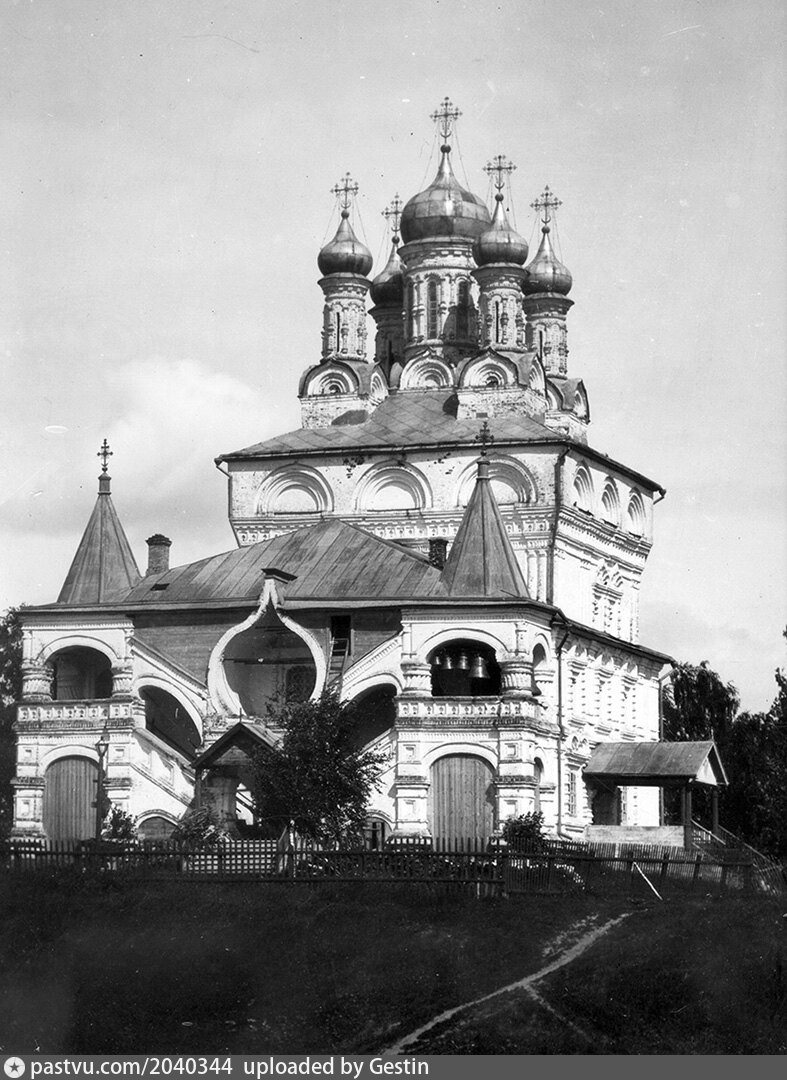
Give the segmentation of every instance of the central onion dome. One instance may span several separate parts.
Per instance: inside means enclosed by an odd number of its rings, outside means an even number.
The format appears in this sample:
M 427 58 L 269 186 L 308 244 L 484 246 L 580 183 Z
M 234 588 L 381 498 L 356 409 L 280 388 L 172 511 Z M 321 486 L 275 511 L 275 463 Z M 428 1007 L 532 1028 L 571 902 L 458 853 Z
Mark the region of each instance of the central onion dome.
M 334 238 L 320 250 L 317 261 L 320 272 L 325 276 L 341 273 L 346 273 L 366 276 L 373 266 L 373 257 L 368 248 L 358 240 L 349 221 L 350 209 L 344 208 L 341 212 L 341 220 Z
M 431 185 L 411 198 L 407 203 L 401 216 L 400 231 L 404 243 L 428 238 L 455 237 L 473 240 L 480 236 L 490 226 L 490 216 L 485 201 L 460 186 L 453 173 L 450 162 L 450 146 L 444 144 L 441 148 L 442 156 L 437 174 Z
M 523 283 L 523 290 L 528 295 L 549 292 L 567 295 L 572 285 L 572 276 L 568 270 L 557 258 L 553 251 L 550 239 L 550 228 L 548 224 L 544 224 L 542 228 L 542 240 L 535 257 L 526 268 L 528 276 Z
M 481 266 L 498 263 L 504 263 L 522 266 L 527 258 L 528 252 L 528 242 L 511 227 L 503 206 L 504 196 L 499 192 L 495 197 L 496 203 L 490 228 L 483 232 L 475 241 L 473 248 L 473 255 L 477 264 Z

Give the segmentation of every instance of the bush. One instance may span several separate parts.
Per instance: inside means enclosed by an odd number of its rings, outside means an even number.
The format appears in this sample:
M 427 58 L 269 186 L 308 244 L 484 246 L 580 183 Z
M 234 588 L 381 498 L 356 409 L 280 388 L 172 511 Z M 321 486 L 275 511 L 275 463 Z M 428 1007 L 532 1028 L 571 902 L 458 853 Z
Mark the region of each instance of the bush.
M 523 815 L 507 819 L 504 823 L 502 829 L 502 837 L 512 849 L 524 851 L 541 852 L 546 850 L 546 843 L 543 831 L 544 817 L 541 812 L 530 812 Z
M 175 827 L 171 839 L 198 850 L 210 851 L 219 848 L 228 838 L 228 833 L 220 824 L 218 817 L 210 807 L 203 806 L 188 809 Z
M 135 843 L 138 839 L 136 819 L 117 805 L 112 805 L 104 821 L 101 834 L 102 839 L 107 840 L 123 841 L 129 843 Z

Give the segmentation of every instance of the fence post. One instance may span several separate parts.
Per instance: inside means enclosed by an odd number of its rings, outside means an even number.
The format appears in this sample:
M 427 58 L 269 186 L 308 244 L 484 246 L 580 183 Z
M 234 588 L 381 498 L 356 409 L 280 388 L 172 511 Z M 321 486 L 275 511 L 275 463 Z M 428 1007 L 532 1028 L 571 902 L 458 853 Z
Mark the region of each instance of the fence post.
M 701 852 L 698 852 L 695 858 L 695 860 L 692 881 L 692 887 L 695 887 L 700 877 L 700 872 L 702 860 L 702 856 Z
M 665 853 L 662 857 L 660 873 L 659 878 L 662 885 L 666 881 L 669 867 L 669 855 Z

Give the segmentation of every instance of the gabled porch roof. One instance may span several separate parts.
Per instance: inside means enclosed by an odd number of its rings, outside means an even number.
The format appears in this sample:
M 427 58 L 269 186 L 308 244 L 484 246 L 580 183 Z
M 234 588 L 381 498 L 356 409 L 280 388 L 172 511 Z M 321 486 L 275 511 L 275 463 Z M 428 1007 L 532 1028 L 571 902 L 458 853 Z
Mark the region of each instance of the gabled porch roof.
M 727 785 L 727 779 L 714 741 L 698 742 L 615 742 L 601 743 L 594 748 L 584 771 L 584 777 L 608 784 L 639 786 L 678 786 L 694 782 L 712 786 Z

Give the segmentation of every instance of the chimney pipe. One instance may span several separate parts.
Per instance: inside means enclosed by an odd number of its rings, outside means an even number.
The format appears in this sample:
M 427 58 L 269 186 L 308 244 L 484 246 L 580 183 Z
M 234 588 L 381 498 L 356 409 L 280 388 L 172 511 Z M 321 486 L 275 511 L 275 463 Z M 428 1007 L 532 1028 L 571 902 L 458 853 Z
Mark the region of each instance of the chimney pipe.
M 148 545 L 148 564 L 145 577 L 167 571 L 169 568 L 171 540 L 162 534 L 155 534 L 146 541 Z
M 429 550 L 428 559 L 430 564 L 441 570 L 444 568 L 447 556 L 448 540 L 444 538 L 429 538 Z

